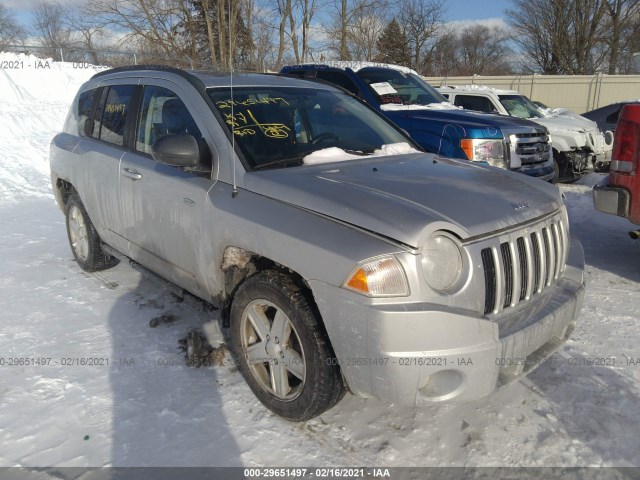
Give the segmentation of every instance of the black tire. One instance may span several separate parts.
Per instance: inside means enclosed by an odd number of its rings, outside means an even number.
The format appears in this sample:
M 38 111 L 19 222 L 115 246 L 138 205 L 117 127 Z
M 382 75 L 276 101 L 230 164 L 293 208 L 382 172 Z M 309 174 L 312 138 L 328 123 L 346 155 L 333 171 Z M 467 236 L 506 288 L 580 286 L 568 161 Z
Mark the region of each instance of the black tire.
M 274 271 L 264 271 L 249 278 L 238 289 L 234 297 L 230 313 L 230 350 L 242 375 L 257 398 L 274 413 L 290 421 L 305 421 L 321 414 L 335 405 L 345 395 L 345 388 L 339 368 L 318 314 L 302 291 L 288 275 Z M 280 323 L 290 322 L 289 335 L 283 339 L 279 360 L 278 353 L 271 353 L 280 340 L 275 336 L 276 314 L 280 315 Z M 273 337 L 265 341 L 248 317 L 249 313 L 254 314 L 263 312 L 264 325 L 272 327 L 268 331 Z M 278 394 L 273 384 L 277 368 L 284 369 L 286 387 Z M 264 355 L 265 361 L 248 362 L 248 346 Z M 290 365 L 299 365 L 286 360 L 300 357 L 304 366 L 290 369 Z M 300 371 L 304 370 L 304 379 L 299 379 Z
M 110 268 L 116 264 L 117 260 L 103 252 L 100 238 L 91 221 L 82 202 L 77 194 L 73 193 L 68 198 L 66 202 L 64 211 L 66 219 L 66 225 L 69 242 L 75 259 L 79 266 L 86 272 L 92 272 Z M 79 236 L 77 231 L 78 222 L 83 222 L 79 229 L 84 231 Z M 83 242 L 78 242 L 78 238 L 81 238 L 86 239 L 86 244 Z
M 557 162 L 555 158 L 553 160 L 553 177 L 551 181 L 551 183 L 555 184 L 558 182 L 559 178 L 559 167 Z

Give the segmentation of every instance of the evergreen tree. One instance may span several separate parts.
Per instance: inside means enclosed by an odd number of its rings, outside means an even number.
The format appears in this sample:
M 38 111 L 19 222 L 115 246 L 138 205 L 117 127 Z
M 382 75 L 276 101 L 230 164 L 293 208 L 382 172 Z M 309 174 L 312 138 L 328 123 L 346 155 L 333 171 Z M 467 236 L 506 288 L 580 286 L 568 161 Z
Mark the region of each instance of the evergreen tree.
M 381 34 L 377 42 L 377 46 L 379 53 L 376 61 L 406 66 L 411 66 L 411 60 L 409 50 L 409 43 L 406 35 L 394 17 L 385 28 Z

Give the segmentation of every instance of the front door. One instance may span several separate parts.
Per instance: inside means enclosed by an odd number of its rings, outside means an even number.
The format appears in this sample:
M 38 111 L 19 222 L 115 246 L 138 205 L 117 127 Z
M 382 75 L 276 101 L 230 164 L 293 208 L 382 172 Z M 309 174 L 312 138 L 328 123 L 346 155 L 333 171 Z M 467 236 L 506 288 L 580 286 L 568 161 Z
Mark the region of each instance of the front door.
M 195 294 L 199 292 L 197 278 L 198 268 L 197 247 L 202 240 L 201 228 L 208 190 L 211 186 L 211 158 L 196 122 L 183 101 L 171 90 L 160 86 L 148 85 L 144 87 L 134 141 L 135 149 L 124 154 L 120 166 L 121 216 L 124 235 L 129 242 L 129 256 L 150 269 Z M 202 167 L 189 169 L 162 164 L 154 160 L 151 155 L 152 144 L 160 138 L 177 134 L 188 134 L 196 138 L 203 151 Z

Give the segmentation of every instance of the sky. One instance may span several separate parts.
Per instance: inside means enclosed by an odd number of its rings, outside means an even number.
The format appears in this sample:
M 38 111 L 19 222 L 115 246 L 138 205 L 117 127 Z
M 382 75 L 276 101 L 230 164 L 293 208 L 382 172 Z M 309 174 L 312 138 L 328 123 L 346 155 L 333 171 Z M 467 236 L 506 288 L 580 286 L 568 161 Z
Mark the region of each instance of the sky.
M 511 2 L 508 0 L 490 0 L 486 1 L 472 0 L 445 0 L 449 21 L 460 22 L 465 24 L 469 21 L 486 20 L 481 23 L 495 24 L 499 24 L 505 9 L 509 7 Z M 19 21 L 27 26 L 29 26 L 31 20 L 30 7 L 35 2 L 31 0 L 0 0 L 0 3 L 13 11 Z M 83 3 L 83 0 L 63 0 L 59 3 L 66 4 L 73 4 L 77 5 Z
M 501 18 L 504 14 L 504 10 L 511 6 L 510 0 L 445 0 L 445 4 L 447 8 L 449 20 L 453 21 L 470 20 L 477 20 Z

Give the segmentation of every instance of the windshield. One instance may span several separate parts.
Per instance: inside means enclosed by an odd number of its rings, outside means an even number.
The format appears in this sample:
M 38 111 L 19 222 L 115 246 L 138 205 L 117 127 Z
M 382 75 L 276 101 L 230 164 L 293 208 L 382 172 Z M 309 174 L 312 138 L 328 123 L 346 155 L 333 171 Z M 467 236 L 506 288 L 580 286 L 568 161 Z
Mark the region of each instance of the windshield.
M 500 102 L 511 116 L 528 119 L 529 118 L 543 118 L 544 116 L 535 104 L 525 96 L 517 95 L 499 95 Z
M 232 101 L 230 88 L 208 88 L 208 94 L 229 128 L 233 132 L 235 139 L 251 169 L 281 167 L 302 165 L 304 158 L 319 150 L 340 149 L 346 153 L 341 159 L 356 158 L 371 154 L 386 145 L 405 142 L 414 145 L 409 139 L 380 116 L 354 98 L 342 92 L 309 88 L 273 87 L 235 87 Z
M 427 105 L 437 103 L 448 102 L 448 100 L 427 83 L 414 74 L 401 72 L 397 70 L 386 68 L 366 68 L 358 71 L 357 75 L 368 87 L 371 92 L 378 100 L 383 105 L 388 104 L 411 105 Z

